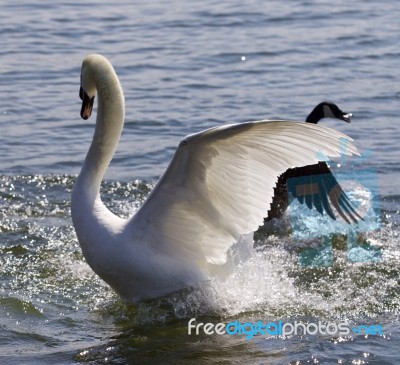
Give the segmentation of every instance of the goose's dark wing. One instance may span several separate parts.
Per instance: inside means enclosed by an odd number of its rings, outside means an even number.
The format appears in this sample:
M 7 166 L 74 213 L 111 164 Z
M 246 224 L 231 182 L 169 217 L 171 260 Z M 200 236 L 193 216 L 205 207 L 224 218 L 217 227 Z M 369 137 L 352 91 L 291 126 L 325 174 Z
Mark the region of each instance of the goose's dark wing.
M 362 219 L 359 215 L 328 166 L 326 162 L 320 162 L 316 164 L 290 169 L 283 174 L 279 176 L 271 208 L 268 214 L 267 220 L 281 217 L 285 211 L 291 199 L 296 199 L 302 204 L 306 204 L 309 209 L 315 208 L 320 213 L 326 212 L 333 220 L 339 216 L 348 223 L 355 223 Z

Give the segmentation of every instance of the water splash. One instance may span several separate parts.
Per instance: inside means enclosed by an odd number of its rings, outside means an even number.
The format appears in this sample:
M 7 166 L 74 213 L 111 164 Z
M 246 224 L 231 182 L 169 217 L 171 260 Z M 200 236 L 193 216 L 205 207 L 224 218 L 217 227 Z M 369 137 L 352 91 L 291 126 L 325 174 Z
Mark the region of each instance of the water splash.
M 260 233 L 252 257 L 238 265 L 230 275 L 222 277 L 217 276 L 198 288 L 186 289 L 161 299 L 143 303 L 133 308 L 124 306 L 104 283 L 95 276 L 84 261 L 71 224 L 69 197 L 76 177 L 61 175 L 37 176 L 1 177 L 0 194 L 2 205 L 0 229 L 2 236 L 1 256 L 3 297 L 17 298 L 34 306 L 39 311 L 46 311 L 55 303 L 66 303 L 69 312 L 84 307 L 115 314 L 116 321 L 126 318 L 138 324 L 148 321 L 166 322 L 175 318 L 186 318 L 192 316 L 207 316 L 228 317 L 261 313 L 265 316 L 293 316 L 315 314 L 335 315 L 368 313 L 374 315 L 383 312 L 396 312 L 399 304 L 398 271 L 400 265 L 399 228 L 396 222 L 382 222 L 381 228 L 365 234 L 364 238 L 374 245 L 382 249 L 382 261 L 366 263 L 350 263 L 339 237 L 333 248 L 334 257 L 331 267 L 302 267 L 298 263 L 298 253 L 306 246 L 300 239 L 294 242 L 287 232 L 280 235 L 275 232 Z M 137 181 L 132 183 L 106 182 L 103 187 L 106 204 L 118 215 L 127 216 L 136 211 L 153 186 Z M 334 230 L 336 224 L 310 215 L 308 229 L 326 227 Z

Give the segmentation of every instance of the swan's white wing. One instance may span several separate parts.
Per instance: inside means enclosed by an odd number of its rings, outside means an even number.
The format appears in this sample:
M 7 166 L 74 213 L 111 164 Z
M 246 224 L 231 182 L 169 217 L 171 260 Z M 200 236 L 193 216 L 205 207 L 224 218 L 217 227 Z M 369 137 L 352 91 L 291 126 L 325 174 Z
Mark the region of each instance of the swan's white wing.
M 174 256 L 179 260 L 188 260 L 199 267 L 203 267 L 209 263 L 220 264 L 225 263 L 227 250 L 242 235 L 257 230 L 269 210 L 277 177 L 288 169 L 297 166 L 313 164 L 327 156 L 334 157 L 344 153 L 349 155 L 358 153 L 356 149 L 350 142 L 350 138 L 341 133 L 319 125 L 281 121 L 259 121 L 213 128 L 187 137 L 181 142 L 168 168 L 146 201 L 129 223 L 128 228 L 136 241 L 142 241 L 142 245 L 149 245 L 155 254 Z

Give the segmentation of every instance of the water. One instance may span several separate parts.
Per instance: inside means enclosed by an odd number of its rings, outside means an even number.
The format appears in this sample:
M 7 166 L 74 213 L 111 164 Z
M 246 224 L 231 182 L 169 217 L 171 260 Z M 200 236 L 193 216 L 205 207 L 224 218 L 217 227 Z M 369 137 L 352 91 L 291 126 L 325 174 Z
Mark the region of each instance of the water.
M 303 1 L 200 2 L 195 4 L 178 0 L 166 2 L 70 1 L 33 3 L 26 1 L 2 2 L 0 110 L 1 287 L 0 302 L 0 363 L 11 364 L 236 363 L 261 364 L 398 364 L 400 337 L 399 317 L 400 219 L 398 124 L 399 97 L 399 7 L 395 0 L 353 2 Z M 101 52 L 113 62 L 124 87 L 127 107 L 125 128 L 115 157 L 105 179 L 104 198 L 113 211 L 126 217 L 136 210 L 167 165 L 180 139 L 187 134 L 223 123 L 268 118 L 304 119 L 315 104 L 328 98 L 355 116 L 349 125 L 334 120 L 323 122 L 352 136 L 365 157 L 358 161 L 339 161 L 352 169 L 375 171 L 378 180 L 379 228 L 364 232 L 365 239 L 381 253 L 379 260 L 362 263 L 349 260 L 340 240 L 334 246 L 332 262 L 324 267 L 299 266 L 297 259 L 301 241 L 290 244 L 288 234 L 277 233 L 271 237 L 259 231 L 256 255 L 227 278 L 215 278 L 208 288 L 196 291 L 183 291 L 166 298 L 128 307 L 87 267 L 76 240 L 70 217 L 70 193 L 93 134 L 93 120 L 83 121 L 79 118 L 80 102 L 78 95 L 81 58 L 92 52 Z M 354 324 L 382 324 L 385 334 L 364 336 L 351 333 L 346 336 L 313 335 L 284 338 L 257 336 L 247 342 L 243 336 L 187 335 L 187 321 L 193 317 L 205 322 L 296 320 L 329 322 L 347 320 Z M 314 217 L 307 224 L 330 228 L 331 222 Z

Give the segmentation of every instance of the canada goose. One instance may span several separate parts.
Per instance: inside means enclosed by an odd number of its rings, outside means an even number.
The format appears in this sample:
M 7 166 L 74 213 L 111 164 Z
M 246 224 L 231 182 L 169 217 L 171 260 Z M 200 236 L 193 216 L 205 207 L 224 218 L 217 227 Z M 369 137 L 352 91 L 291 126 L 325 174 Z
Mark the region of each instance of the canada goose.
M 288 188 L 287 181 L 292 178 L 297 178 L 296 182 L 305 186 L 314 186 L 313 194 L 298 195 L 299 192 L 294 185 L 291 190 L 292 195 L 298 199 L 300 203 L 305 203 L 310 209 L 315 207 L 321 215 L 324 211 L 333 219 L 336 219 L 333 209 L 348 223 L 357 222 L 362 218 L 357 213 L 326 162 L 319 162 L 316 164 L 289 169 L 279 177 L 276 185 L 273 200 L 268 215 L 265 220 L 269 221 L 275 218 L 281 218 L 288 206 Z M 350 124 L 352 115 L 351 113 L 343 112 L 336 104 L 326 101 L 317 105 L 307 117 L 305 122 L 315 124 L 324 118 L 338 118 Z

